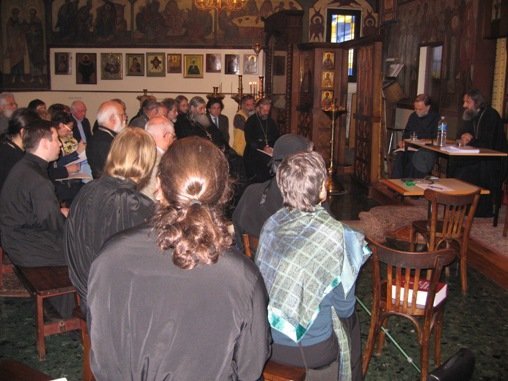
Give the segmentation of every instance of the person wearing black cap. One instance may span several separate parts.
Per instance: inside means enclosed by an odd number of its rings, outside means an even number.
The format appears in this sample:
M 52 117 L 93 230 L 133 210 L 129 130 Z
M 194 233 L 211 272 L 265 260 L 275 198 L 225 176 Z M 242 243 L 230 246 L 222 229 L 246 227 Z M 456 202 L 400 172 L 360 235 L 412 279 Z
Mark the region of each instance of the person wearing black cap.
M 281 193 L 273 176 L 271 179 L 263 183 L 259 183 L 253 184 L 247 187 L 236 207 L 232 217 L 235 231 L 236 244 L 238 248 L 243 249 L 241 235 L 246 233 L 254 236 L 259 237 L 261 229 L 265 221 L 273 214 L 282 207 L 283 202 Z M 271 162 L 271 172 L 274 173 L 281 162 L 286 157 L 299 152 L 310 152 L 313 148 L 313 143 L 303 136 L 292 134 L 287 134 L 282 136 L 275 142 Z

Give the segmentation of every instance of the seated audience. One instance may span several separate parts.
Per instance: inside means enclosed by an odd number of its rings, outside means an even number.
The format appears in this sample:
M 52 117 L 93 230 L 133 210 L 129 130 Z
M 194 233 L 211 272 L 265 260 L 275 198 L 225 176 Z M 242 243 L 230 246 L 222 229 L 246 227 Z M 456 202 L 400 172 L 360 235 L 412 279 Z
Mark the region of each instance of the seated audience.
M 88 300 L 91 319 L 92 370 L 97 380 L 119 380 L 132 379 L 155 380 L 259 380 L 269 352 L 269 335 L 266 312 L 266 292 L 260 272 L 249 259 L 231 248 L 231 238 L 221 211 L 230 193 L 228 182 L 228 164 L 223 154 L 210 141 L 197 137 L 189 137 L 175 142 L 161 159 L 158 173 L 161 189 L 156 211 L 151 223 L 117 234 L 104 245 L 90 271 Z
M 85 185 L 75 199 L 73 203 L 65 226 L 64 239 L 64 249 L 68 264 L 70 279 L 80 294 L 82 310 L 86 310 L 87 280 L 91 264 L 98 255 L 100 249 L 106 240 L 116 233 L 141 223 L 152 214 L 152 201 L 137 190 L 142 187 L 149 178 L 155 162 L 156 154 L 155 143 L 148 133 L 140 129 L 124 129 L 114 140 L 107 158 L 103 176 Z
M 186 96 L 182 95 L 178 95 L 175 99 L 177 106 L 178 116 L 183 115 L 185 116 L 188 112 L 189 110 L 189 106 L 188 99 Z
M 508 152 L 508 145 L 502 120 L 499 114 L 495 109 L 488 105 L 480 91 L 476 89 L 471 89 L 465 93 L 463 106 L 464 110 L 462 118 L 463 123 L 456 136 L 463 144 L 475 147 L 492 149 L 503 152 Z M 476 217 L 491 217 L 493 213 L 493 198 L 499 203 L 502 182 L 506 178 L 507 158 L 494 158 L 462 157 L 449 159 L 448 175 L 490 190 L 490 194 L 481 196 L 476 212 Z
M 111 100 L 105 102 L 100 105 L 97 115 L 98 128 L 97 129 L 87 143 L 86 152 L 87 159 L 92 171 L 93 178 L 97 178 L 101 176 L 103 171 L 105 162 L 109 152 L 110 147 L 114 138 L 119 132 L 125 128 L 126 122 L 126 117 L 124 105 L 116 100 Z
M 15 111 L 9 121 L 7 133 L 0 138 L 0 191 L 11 169 L 24 155 L 23 137 L 24 131 L 28 124 L 39 119 L 40 119 L 36 112 L 24 108 L 20 108 Z
M 272 154 L 274 144 L 279 136 L 279 132 L 276 122 L 270 117 L 271 107 L 271 100 L 267 98 L 263 98 L 257 102 L 256 108 L 256 112 L 247 119 L 244 129 L 246 145 L 243 157 L 247 176 L 252 183 L 259 182 L 264 182 L 270 178 L 269 166 L 270 158 Z
M 61 144 L 56 130 L 49 121 L 39 120 L 31 122 L 24 130 L 23 143 L 26 152 L 22 159 L 14 165 L 6 179 L 0 195 L 0 227 L 2 247 L 15 265 L 26 267 L 51 266 L 61 266 L 66 264 L 62 246 L 63 228 L 67 209 L 61 209 L 47 172 L 48 163 L 57 159 L 60 153 Z M 63 318 L 70 316 L 74 303 L 71 295 L 49 299 Z
M 157 171 L 160 160 L 162 156 L 176 139 L 176 136 L 172 122 L 166 118 L 161 116 L 156 116 L 148 121 L 145 127 L 146 131 L 151 135 L 155 142 L 157 150 L 157 154 L 156 161 L 149 180 L 141 190 L 141 192 L 153 200 L 155 200 L 156 183 Z
M 249 185 L 243 193 L 234 211 L 232 218 L 234 225 L 236 242 L 237 248 L 243 248 L 242 235 L 246 233 L 259 238 L 259 236 L 263 225 L 267 219 L 283 206 L 283 200 L 276 180 L 273 176 L 271 179 L 263 183 L 257 183 Z M 275 173 L 278 166 L 286 157 L 299 152 L 310 152 L 313 148 L 313 143 L 303 136 L 292 134 L 287 134 L 282 136 L 275 142 L 271 164 L 272 173 Z
M 271 359 L 280 363 L 307 368 L 310 379 L 323 380 L 349 379 L 347 374 L 352 373 L 352 380 L 361 380 L 361 350 L 359 324 L 355 312 L 355 284 L 360 268 L 370 254 L 363 236 L 337 221 L 320 205 L 326 198 L 327 173 L 323 159 L 318 152 L 303 152 L 287 157 L 278 167 L 276 177 L 283 199 L 284 207 L 269 218 L 263 227 L 255 260 L 263 276 L 269 296 L 268 313 L 273 341 Z M 339 359 L 339 370 L 341 377 L 337 378 L 337 359 Z
M 429 173 L 435 163 L 436 157 L 434 153 L 422 150 L 416 151 L 404 150 L 404 141 L 402 140 L 398 142 L 398 149 L 394 153 L 394 157 L 391 176 L 393 178 L 423 178 Z M 435 139 L 437 134 L 437 128 L 440 118 L 439 114 L 431 109 L 431 100 L 429 96 L 425 94 L 420 94 L 415 98 L 414 105 L 414 112 L 410 114 L 405 128 L 403 132 L 402 139 L 409 139 L 413 133 L 420 139 Z

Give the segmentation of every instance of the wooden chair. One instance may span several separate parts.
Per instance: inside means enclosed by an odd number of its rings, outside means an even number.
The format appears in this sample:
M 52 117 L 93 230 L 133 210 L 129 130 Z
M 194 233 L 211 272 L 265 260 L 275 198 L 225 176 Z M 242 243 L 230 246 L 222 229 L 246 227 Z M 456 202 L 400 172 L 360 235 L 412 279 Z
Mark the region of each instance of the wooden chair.
M 269 360 L 266 364 L 262 374 L 265 381 L 304 381 L 306 376 L 306 372 L 305 368 L 296 367 L 282 364 Z M 259 242 L 259 238 L 248 234 L 242 234 L 242 240 L 244 247 L 244 251 L 246 256 L 253 259 L 253 254 L 257 249 Z
M 457 195 L 453 195 L 428 189 L 425 190 L 424 197 L 429 201 L 430 211 L 428 220 L 414 221 L 411 226 L 410 238 L 411 242 L 410 250 L 414 250 L 414 245 L 417 233 L 421 234 L 427 242 L 427 247 L 429 251 L 435 250 L 442 247 L 448 247 L 452 244 L 456 244 L 459 249 L 457 252 L 460 268 L 462 291 L 465 295 L 467 291 L 467 256 L 471 226 L 478 203 L 480 195 L 480 188 L 471 193 Z
M 253 255 L 257 249 L 259 242 L 259 238 L 248 234 L 242 234 L 242 240 L 244 248 L 244 252 L 246 256 L 252 259 L 253 259 Z
M 13 266 L 8 259 L 3 250 L 1 246 L 0 249 L 0 289 L 4 288 L 3 287 L 4 274 L 11 273 L 13 273 Z
M 420 350 L 421 381 L 427 380 L 429 361 L 429 344 L 432 331 L 434 331 L 434 358 L 435 364 L 439 365 L 441 359 L 440 346 L 445 300 L 434 307 L 435 294 L 443 268 L 452 262 L 456 255 L 453 249 L 425 252 L 407 252 L 395 250 L 384 246 L 376 242 L 370 241 L 370 245 L 372 249 L 373 281 L 373 300 L 371 321 L 367 344 L 363 357 L 362 371 L 365 378 L 377 338 L 378 354 L 380 354 L 384 343 L 384 334 L 382 327 L 388 325 L 388 319 L 395 316 L 407 319 L 414 325 Z M 419 281 L 425 279 L 425 274 L 431 279 L 424 307 L 416 303 L 417 293 Z M 386 264 L 386 274 L 383 278 L 381 273 L 381 263 Z
M 69 318 L 63 318 L 56 321 L 45 322 L 44 316 L 43 303 L 46 298 L 68 294 L 73 294 L 76 299 L 76 304 L 80 305 L 78 295 L 68 276 L 68 270 L 67 266 L 36 267 L 20 267 L 16 266 L 15 271 L 29 293 L 35 298 L 36 304 L 36 329 L 37 333 L 36 340 L 37 349 L 40 360 L 44 360 L 46 354 L 45 341 L 45 337 L 50 335 L 62 333 L 74 330 L 81 330 L 82 326 L 79 318 L 73 316 Z

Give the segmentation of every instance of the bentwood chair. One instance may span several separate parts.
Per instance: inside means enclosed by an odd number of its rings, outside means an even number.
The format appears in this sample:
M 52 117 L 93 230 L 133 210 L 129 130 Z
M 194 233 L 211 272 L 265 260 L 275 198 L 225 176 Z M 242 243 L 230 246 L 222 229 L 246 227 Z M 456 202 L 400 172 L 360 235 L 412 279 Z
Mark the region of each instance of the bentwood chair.
M 452 262 L 455 257 L 455 252 L 451 248 L 436 251 L 424 252 L 408 252 L 392 249 L 373 241 L 369 241 L 372 250 L 373 280 L 372 286 L 373 292 L 373 299 L 371 321 L 366 349 L 363 355 L 362 371 L 365 378 L 376 341 L 377 341 L 377 352 L 380 356 L 384 342 L 383 326 L 387 326 L 389 318 L 400 317 L 408 320 L 414 325 L 420 350 L 421 381 L 427 380 L 429 364 L 429 346 L 431 334 L 434 331 L 434 359 L 435 365 L 439 365 L 441 360 L 441 353 L 440 346 L 445 302 L 446 298 L 439 302 L 435 301 L 435 295 L 438 288 L 445 287 L 439 282 L 443 268 Z M 421 282 L 425 282 L 428 287 L 426 299 L 421 306 L 417 301 L 418 294 L 423 291 L 418 291 Z M 386 265 L 386 273 L 382 275 L 381 264 Z
M 296 367 L 282 364 L 269 360 L 266 364 L 262 374 L 265 381 L 304 381 L 306 376 L 306 372 L 305 368 Z M 242 234 L 242 239 L 244 247 L 244 251 L 246 256 L 252 259 L 255 252 L 258 246 L 259 238 L 248 234 Z
M 458 245 L 457 253 L 459 261 L 462 291 L 463 295 L 467 293 L 467 256 L 471 227 L 480 196 L 480 189 L 478 188 L 470 193 L 457 195 L 453 195 L 429 189 L 425 189 L 424 196 L 428 201 L 430 206 L 429 220 L 424 220 L 414 221 L 411 226 L 410 239 L 411 243 L 410 250 L 414 250 L 414 242 L 416 242 L 416 235 L 421 234 L 426 241 L 428 250 L 432 250 L 453 245 Z

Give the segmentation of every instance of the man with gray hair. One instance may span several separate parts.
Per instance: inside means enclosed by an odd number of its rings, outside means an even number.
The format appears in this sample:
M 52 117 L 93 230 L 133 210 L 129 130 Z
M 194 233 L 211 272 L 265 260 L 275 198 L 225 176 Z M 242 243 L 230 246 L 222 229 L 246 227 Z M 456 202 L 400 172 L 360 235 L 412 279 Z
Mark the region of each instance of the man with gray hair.
M 94 178 L 99 178 L 102 174 L 105 162 L 114 138 L 126 126 L 126 116 L 122 105 L 116 101 L 110 100 L 101 104 L 98 111 L 97 116 L 98 129 L 89 140 L 86 149 L 86 153 L 88 161 L 92 170 L 92 174 Z
M 274 177 L 263 183 L 256 183 L 248 186 L 239 201 L 233 214 L 232 218 L 235 230 L 236 243 L 237 247 L 242 248 L 242 234 L 246 233 L 256 237 L 259 237 L 263 224 L 269 217 L 282 207 L 283 203 L 281 192 Z M 282 160 L 291 155 L 300 152 L 310 152 L 313 148 L 313 143 L 303 136 L 292 134 L 287 134 L 282 136 L 275 142 L 271 164 L 271 170 L 274 174 Z
M 8 128 L 8 124 L 9 120 L 14 112 L 18 106 L 16 102 L 13 94 L 9 93 L 1 93 L 0 96 L 0 134 L 5 133 Z
M 141 192 L 155 201 L 156 181 L 158 166 L 162 156 L 176 139 L 173 123 L 168 119 L 162 116 L 155 116 L 148 121 L 145 127 L 145 129 L 153 138 L 156 144 L 157 154 L 155 165 L 152 171 L 152 174 L 148 182 L 141 190 Z
M 177 137 L 181 138 L 189 136 L 198 136 L 210 140 L 218 147 L 224 151 L 225 148 L 229 147 L 218 127 L 210 121 L 206 114 L 206 102 L 201 96 L 194 96 L 189 102 L 189 111 L 184 118 L 178 118 L 175 127 Z
M 142 111 L 140 115 L 132 119 L 129 123 L 129 127 L 135 127 L 144 128 L 146 124 L 150 119 L 158 114 L 159 110 L 159 102 L 153 99 L 147 98 L 142 104 Z

